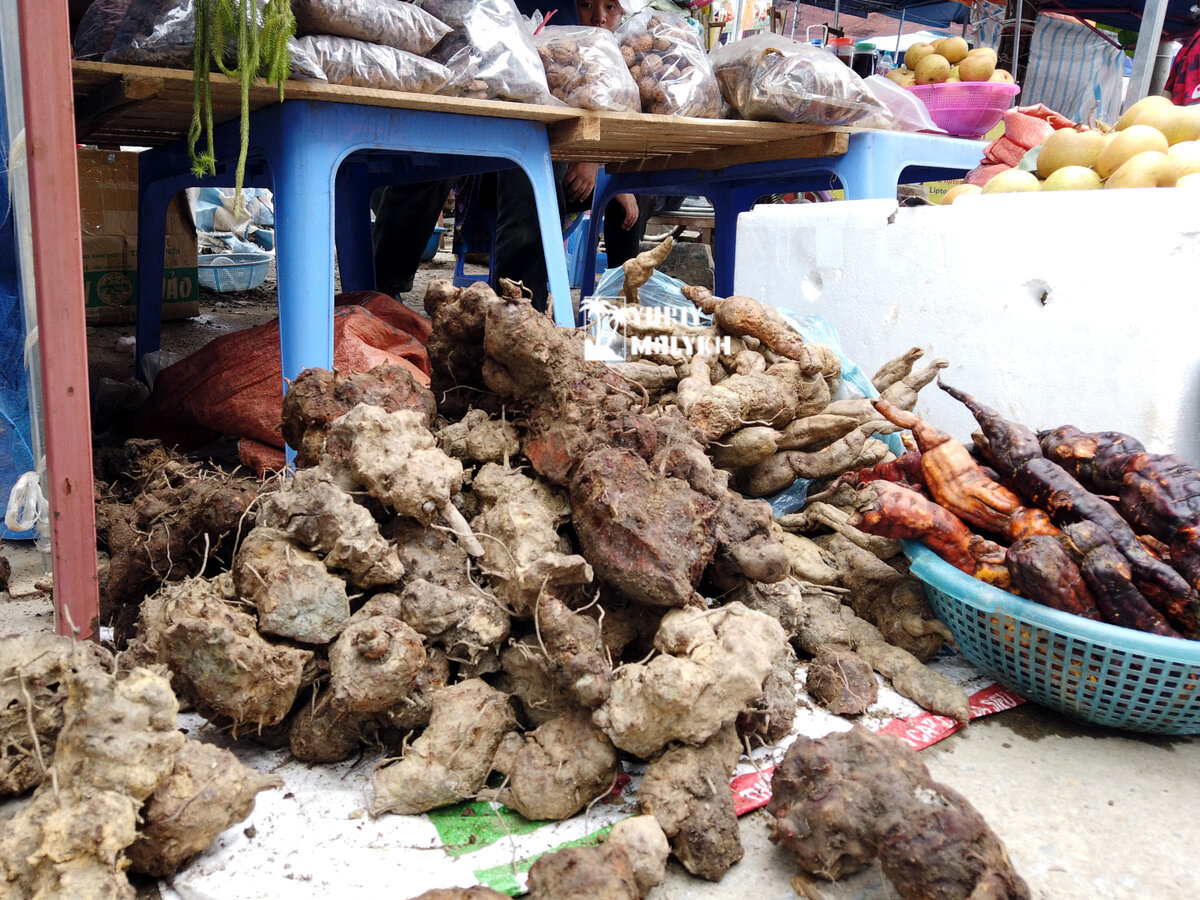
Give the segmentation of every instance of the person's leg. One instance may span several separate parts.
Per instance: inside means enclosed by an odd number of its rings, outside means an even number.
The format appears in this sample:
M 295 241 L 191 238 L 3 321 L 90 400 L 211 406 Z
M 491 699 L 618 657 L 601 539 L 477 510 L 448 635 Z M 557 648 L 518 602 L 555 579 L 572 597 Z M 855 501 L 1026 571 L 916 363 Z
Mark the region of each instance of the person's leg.
M 604 231 L 605 250 L 608 268 L 616 268 L 639 253 L 642 237 L 645 231 L 645 222 L 648 217 L 644 201 L 651 199 L 643 194 L 636 197 L 639 207 L 639 218 L 631 229 L 622 228 L 622 224 L 625 213 L 620 203 L 614 198 L 605 206 L 603 227 Z
M 522 169 L 514 168 L 497 172 L 497 211 L 495 245 L 495 270 L 492 274 L 493 287 L 497 287 L 501 277 L 520 282 L 530 291 L 534 307 L 540 311 L 546 311 L 548 296 L 548 276 L 536 204 L 531 183 Z M 562 191 L 562 182 L 567 166 L 561 163 L 554 166 L 556 185 L 558 189 L 560 216 L 565 206 Z
M 393 296 L 410 290 L 423 253 L 448 196 L 456 183 L 455 179 L 387 186 L 377 193 L 376 214 L 373 237 L 376 290 Z

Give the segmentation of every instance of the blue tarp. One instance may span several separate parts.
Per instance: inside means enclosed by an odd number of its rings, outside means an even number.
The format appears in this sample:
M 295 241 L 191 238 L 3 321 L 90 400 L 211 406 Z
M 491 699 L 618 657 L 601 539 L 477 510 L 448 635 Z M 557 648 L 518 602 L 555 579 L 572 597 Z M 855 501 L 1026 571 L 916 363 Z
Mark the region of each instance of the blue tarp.
M 28 380 L 24 360 L 25 329 L 19 289 L 19 272 L 16 236 L 13 224 L 8 178 L 9 147 L 6 108 L 3 85 L 0 79 L 0 225 L 0 505 L 6 507 L 12 487 L 20 476 L 34 468 L 31 440 L 31 426 L 28 393 Z M 0 539 L 36 539 L 36 529 L 23 532 L 13 532 L 5 527 L 0 518 Z

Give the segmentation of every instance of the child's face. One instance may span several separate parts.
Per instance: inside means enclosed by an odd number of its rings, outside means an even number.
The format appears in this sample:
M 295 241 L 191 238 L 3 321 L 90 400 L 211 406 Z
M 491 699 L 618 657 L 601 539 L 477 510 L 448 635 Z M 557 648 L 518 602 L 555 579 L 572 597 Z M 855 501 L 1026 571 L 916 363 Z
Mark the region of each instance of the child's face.
M 579 20 L 581 25 L 606 28 L 611 31 L 616 29 L 620 22 L 623 14 L 622 5 L 616 0 L 577 0 L 577 8 Z

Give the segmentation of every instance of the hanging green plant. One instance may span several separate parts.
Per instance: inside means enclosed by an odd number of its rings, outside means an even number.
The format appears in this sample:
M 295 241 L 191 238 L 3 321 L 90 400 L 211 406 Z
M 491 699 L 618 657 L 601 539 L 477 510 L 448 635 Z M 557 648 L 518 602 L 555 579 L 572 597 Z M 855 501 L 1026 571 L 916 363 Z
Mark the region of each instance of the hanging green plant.
M 213 65 L 224 74 L 239 81 L 241 92 L 240 144 L 235 176 L 235 211 L 241 212 L 242 190 L 249 140 L 249 91 L 256 78 L 261 75 L 269 83 L 278 84 L 281 102 L 290 68 L 288 38 L 295 34 L 297 25 L 288 0 L 213 0 L 194 0 L 193 114 L 188 136 L 192 172 L 198 176 L 216 175 L 210 76 Z M 236 51 L 236 64 L 229 66 L 227 60 L 231 45 Z M 197 151 L 202 135 L 205 139 L 205 149 Z

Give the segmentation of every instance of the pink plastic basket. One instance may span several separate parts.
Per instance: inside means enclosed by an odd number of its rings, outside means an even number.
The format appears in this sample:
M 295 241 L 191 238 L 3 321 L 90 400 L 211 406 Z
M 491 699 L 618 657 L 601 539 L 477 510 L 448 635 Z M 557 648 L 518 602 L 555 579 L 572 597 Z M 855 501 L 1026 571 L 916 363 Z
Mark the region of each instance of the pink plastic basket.
M 934 123 L 952 135 L 978 138 L 995 126 L 1012 104 L 1014 98 L 1020 91 L 1020 85 L 1001 82 L 955 82 L 948 83 L 908 86 L 925 104 Z

